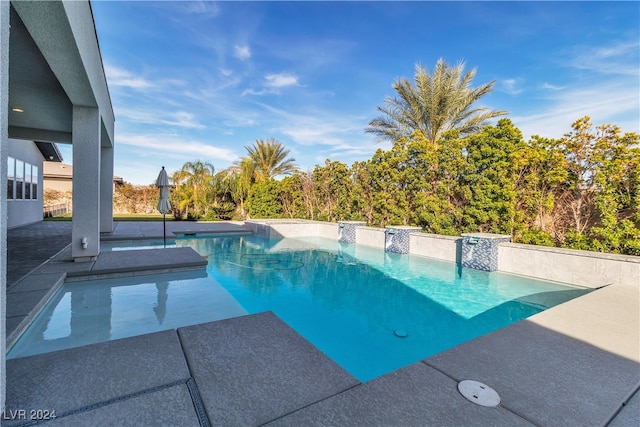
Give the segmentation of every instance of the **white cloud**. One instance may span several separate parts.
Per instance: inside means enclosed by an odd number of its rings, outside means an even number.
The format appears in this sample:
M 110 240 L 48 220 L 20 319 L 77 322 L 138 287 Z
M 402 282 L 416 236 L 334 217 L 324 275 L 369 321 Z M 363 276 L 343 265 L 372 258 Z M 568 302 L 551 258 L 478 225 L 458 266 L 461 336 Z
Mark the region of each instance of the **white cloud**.
M 564 51 L 561 63 L 571 70 L 573 79 L 564 86 L 559 86 L 545 82 L 541 85 L 536 106 L 536 113 L 512 118 L 514 122 L 521 130 L 526 139 L 535 133 L 545 137 L 558 138 L 571 131 L 571 124 L 580 117 L 589 116 L 594 124 L 612 123 L 619 126 L 623 132 L 640 132 L 640 119 L 637 114 L 640 109 L 638 70 L 637 64 L 640 42 L 634 40 L 614 42 L 603 46 L 576 47 L 573 56 L 567 56 Z
M 565 86 L 560 86 L 556 85 L 546 82 L 545 82 L 540 86 L 542 89 L 556 91 L 565 89 Z
M 197 121 L 192 113 L 181 111 L 174 112 L 152 111 L 148 109 L 120 108 L 116 108 L 116 116 L 118 120 L 124 119 L 133 123 L 139 123 L 155 125 L 160 125 L 175 126 L 184 128 L 201 129 L 207 127 Z
M 264 108 L 274 123 L 273 130 L 288 136 L 292 138 L 295 143 L 306 146 L 317 145 L 334 146 L 346 144 L 345 136 L 356 132 L 364 134 L 363 129 L 361 129 L 356 125 L 361 122 L 362 118 L 342 114 L 323 111 L 313 111 L 305 114 L 299 113 L 293 113 L 264 104 L 258 102 L 258 105 Z
M 174 113 L 172 117 L 164 121 L 165 124 L 175 126 L 190 128 L 196 128 L 201 129 L 206 127 L 200 123 L 195 119 L 193 114 L 183 111 L 179 111 Z
M 174 134 L 119 134 L 117 137 L 117 144 L 125 145 L 144 149 L 150 153 L 155 153 L 165 156 L 170 155 L 172 159 L 178 158 L 182 159 L 191 160 L 195 158 L 205 159 L 209 161 L 219 160 L 231 163 L 240 157 L 231 150 L 214 146 L 187 136 L 183 136 Z
M 169 133 L 162 130 L 155 133 L 129 132 L 120 132 L 116 131 L 115 174 L 134 184 L 147 185 L 154 182 L 159 172 L 161 166 L 165 166 L 168 173 L 171 174 L 181 168 L 188 161 L 200 160 L 210 162 L 215 166 L 216 171 L 222 170 L 237 160 L 240 156 L 230 149 L 221 147 L 220 143 L 202 139 L 185 134 Z
M 632 76 L 638 77 L 638 52 L 640 49 L 640 41 L 635 40 L 629 41 L 621 41 L 605 46 L 580 46 L 576 48 L 576 52 L 569 63 L 572 67 L 582 70 L 587 70 L 603 74 L 608 74 Z
M 245 89 L 241 94 L 241 96 L 249 95 L 253 95 L 260 96 L 271 93 L 275 93 L 275 91 L 271 90 L 262 90 L 258 91 L 253 89 Z
M 252 95 L 260 96 L 270 94 L 279 94 L 281 88 L 292 86 L 299 86 L 299 78 L 293 74 L 283 73 L 271 74 L 265 76 L 264 88 L 258 90 L 251 88 L 247 89 L 242 92 L 241 96 Z
M 220 8 L 216 1 L 198 0 L 200 1 L 185 1 L 179 3 L 185 13 L 190 14 L 203 15 L 211 17 L 217 17 L 220 13 Z
M 234 57 L 243 61 L 250 58 L 251 56 L 251 52 L 249 46 L 243 45 L 244 46 L 236 45 L 234 47 Z
M 343 128 L 330 123 L 320 123 L 311 117 L 305 117 L 299 116 L 297 124 L 288 124 L 278 129 L 282 133 L 292 138 L 296 143 L 307 146 L 317 145 L 338 146 L 345 144 L 344 136 L 340 135 L 346 133 L 350 130 Z
M 143 89 L 152 88 L 154 85 L 150 82 L 142 77 L 135 75 L 126 69 L 109 65 L 105 65 L 104 67 L 109 86 L 116 87 L 116 86 L 125 87 L 133 89 Z
M 556 91 L 548 97 L 545 104 L 537 107 L 537 111 L 544 109 L 542 113 L 512 117 L 513 122 L 523 133 L 526 140 L 532 135 L 536 134 L 546 137 L 558 138 L 569 132 L 574 121 L 585 116 L 589 116 L 594 124 L 602 124 L 614 121 L 624 132 L 640 132 L 637 114 L 640 102 L 637 95 L 637 88 L 632 90 L 624 80 L 615 80 L 588 86 Z M 630 117 L 622 122 L 619 117 Z
M 266 86 L 276 88 L 280 88 L 290 86 L 294 86 L 298 85 L 298 77 L 294 75 L 285 73 L 281 73 L 279 74 L 270 74 L 265 77 L 266 82 Z
M 505 92 L 509 94 L 514 95 L 521 93 L 523 89 L 519 87 L 519 84 L 521 79 L 506 79 L 501 81 L 502 88 Z
M 148 94 L 153 93 L 153 96 L 160 92 L 166 92 L 175 90 L 175 88 L 183 88 L 188 86 L 188 82 L 181 78 L 163 77 L 159 79 L 153 79 L 139 75 L 125 68 L 111 65 L 106 63 L 104 67 L 109 87 L 114 93 L 121 89 L 120 92 L 129 95 L 131 94 L 129 89 L 133 89 Z
M 348 164 L 356 159 L 363 160 L 371 157 L 377 148 L 389 149 L 391 144 L 380 144 L 374 143 L 374 138 L 364 133 L 366 121 L 363 117 L 339 112 L 317 111 L 311 111 L 303 114 L 284 111 L 264 104 L 259 104 L 265 108 L 276 121 L 273 127 L 274 132 L 290 137 L 293 143 L 305 147 L 314 146 L 314 163 L 322 163 L 326 158 L 337 159 Z M 308 152 L 308 147 L 303 151 Z

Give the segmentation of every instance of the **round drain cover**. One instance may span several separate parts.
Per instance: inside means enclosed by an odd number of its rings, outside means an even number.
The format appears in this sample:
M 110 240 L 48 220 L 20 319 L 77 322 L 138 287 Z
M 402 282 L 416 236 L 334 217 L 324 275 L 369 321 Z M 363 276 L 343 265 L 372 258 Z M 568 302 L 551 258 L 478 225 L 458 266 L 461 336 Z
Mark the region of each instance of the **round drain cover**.
M 405 338 L 408 336 L 408 332 L 405 332 L 407 331 L 400 329 L 398 329 L 394 331 L 395 336 L 396 336 L 400 338 Z
M 481 406 L 492 407 L 496 406 L 500 404 L 500 397 L 496 391 L 490 387 L 480 382 L 473 380 L 464 380 L 458 383 L 458 391 L 468 400 Z

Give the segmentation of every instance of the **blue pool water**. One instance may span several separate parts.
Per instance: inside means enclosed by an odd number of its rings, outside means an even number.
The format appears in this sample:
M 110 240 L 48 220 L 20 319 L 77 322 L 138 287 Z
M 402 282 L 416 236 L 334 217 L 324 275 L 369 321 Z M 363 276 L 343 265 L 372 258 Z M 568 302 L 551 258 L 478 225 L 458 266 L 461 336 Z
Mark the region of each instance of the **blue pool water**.
M 171 245 L 192 247 L 209 260 L 206 272 L 192 272 L 66 283 L 9 352 L 8 358 L 18 357 L 242 315 L 270 310 L 358 379 L 366 381 L 522 319 L 587 292 L 587 290 L 500 273 L 463 269 L 453 264 L 416 256 L 392 254 L 373 248 L 342 244 L 336 241 L 318 238 L 296 239 L 267 239 L 251 236 L 176 239 Z M 151 242 L 134 242 L 123 246 L 154 246 Z M 113 250 L 119 245 L 109 244 Z

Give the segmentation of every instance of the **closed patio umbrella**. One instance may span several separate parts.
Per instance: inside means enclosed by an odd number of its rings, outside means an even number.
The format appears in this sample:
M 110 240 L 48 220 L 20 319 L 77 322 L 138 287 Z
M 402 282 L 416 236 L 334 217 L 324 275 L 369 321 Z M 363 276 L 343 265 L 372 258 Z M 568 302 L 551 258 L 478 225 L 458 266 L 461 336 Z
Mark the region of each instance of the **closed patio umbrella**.
M 156 181 L 156 185 L 160 190 L 160 197 L 157 208 L 159 212 L 163 214 L 163 227 L 164 247 L 166 247 L 166 214 L 171 210 L 171 206 L 169 200 L 169 182 L 167 174 L 163 165 Z
M 157 294 L 157 301 L 156 306 L 152 308 L 154 312 L 161 326 L 166 316 L 166 309 L 168 296 L 168 292 L 169 282 L 156 282 Z

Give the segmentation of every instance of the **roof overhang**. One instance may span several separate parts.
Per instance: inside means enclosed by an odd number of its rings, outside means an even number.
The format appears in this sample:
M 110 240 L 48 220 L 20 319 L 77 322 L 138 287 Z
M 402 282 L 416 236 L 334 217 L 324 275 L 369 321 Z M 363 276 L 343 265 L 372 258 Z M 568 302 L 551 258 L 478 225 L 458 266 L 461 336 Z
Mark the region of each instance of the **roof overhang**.
M 57 147 L 55 143 L 50 142 L 36 141 L 35 143 L 37 147 L 43 156 L 46 161 L 58 162 L 62 162 L 63 160 L 62 156 Z
M 73 105 L 98 108 L 101 120 L 103 146 L 113 146 L 114 115 L 105 77 L 91 7 L 89 1 L 11 1 L 9 63 L 9 137 L 52 142 L 71 143 Z

